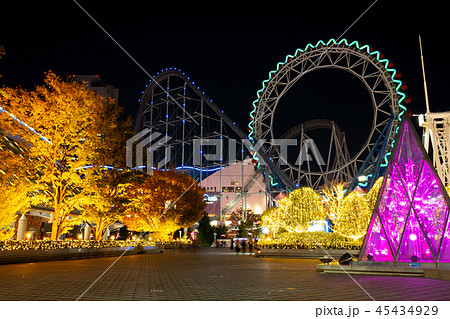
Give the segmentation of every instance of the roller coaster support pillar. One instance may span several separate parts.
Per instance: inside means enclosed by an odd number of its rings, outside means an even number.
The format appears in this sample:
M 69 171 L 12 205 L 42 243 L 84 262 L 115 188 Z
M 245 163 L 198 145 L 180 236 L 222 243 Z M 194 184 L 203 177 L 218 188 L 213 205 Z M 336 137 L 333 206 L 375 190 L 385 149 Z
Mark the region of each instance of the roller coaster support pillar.
M 286 174 L 276 165 L 272 162 L 264 151 L 262 147 L 257 151 L 257 154 L 262 161 L 267 164 L 270 171 L 284 184 L 286 188 L 292 190 L 296 188 L 294 184 Z M 213 102 L 209 99 L 205 99 L 205 101 L 209 106 L 239 137 L 244 140 L 248 140 L 247 134 L 238 126 L 233 121 L 228 115 L 224 114 L 222 110 Z M 191 87 L 195 92 L 201 96 L 203 96 L 203 92 L 197 88 Z

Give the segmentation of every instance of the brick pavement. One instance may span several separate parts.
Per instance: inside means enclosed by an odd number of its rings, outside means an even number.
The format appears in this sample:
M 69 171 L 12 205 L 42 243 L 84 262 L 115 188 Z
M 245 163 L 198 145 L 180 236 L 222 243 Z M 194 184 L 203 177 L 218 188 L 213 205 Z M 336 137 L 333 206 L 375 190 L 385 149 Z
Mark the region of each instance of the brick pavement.
M 261 258 L 241 254 L 237 256 L 227 249 L 207 249 L 193 251 L 173 251 L 167 250 L 162 254 L 123 256 L 80 300 L 216 300 L 371 300 L 346 274 L 326 274 L 315 271 L 318 260 Z M 6 265 L 0 265 L 0 300 L 75 300 L 117 259 L 114 257 L 105 258 Z M 363 276 L 353 276 L 375 300 L 450 300 L 450 281 L 420 278 Z

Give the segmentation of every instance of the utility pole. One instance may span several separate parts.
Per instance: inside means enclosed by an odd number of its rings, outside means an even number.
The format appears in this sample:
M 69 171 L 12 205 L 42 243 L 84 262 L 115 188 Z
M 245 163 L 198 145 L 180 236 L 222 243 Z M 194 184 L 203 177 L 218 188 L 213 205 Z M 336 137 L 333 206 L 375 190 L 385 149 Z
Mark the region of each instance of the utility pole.
M 424 85 L 425 98 L 426 106 L 426 113 L 430 113 L 429 103 L 428 96 L 426 80 L 425 74 L 424 63 L 422 48 L 421 37 L 419 34 L 419 40 L 421 59 L 422 69 Z

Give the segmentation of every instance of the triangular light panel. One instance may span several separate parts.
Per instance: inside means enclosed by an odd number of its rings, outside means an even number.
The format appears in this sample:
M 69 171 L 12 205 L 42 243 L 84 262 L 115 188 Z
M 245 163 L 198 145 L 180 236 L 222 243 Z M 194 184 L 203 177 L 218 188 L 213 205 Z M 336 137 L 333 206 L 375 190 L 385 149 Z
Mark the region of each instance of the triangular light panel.
M 364 255 L 360 254 L 360 259 L 370 261 L 395 261 L 388 242 L 387 237 L 378 216 L 374 214 L 369 227 L 369 231 L 366 237 L 363 247 L 362 252 L 364 252 Z
M 399 131 L 374 210 L 371 221 L 360 255 L 360 260 L 409 262 L 413 261 L 430 262 L 450 262 L 450 231 L 449 214 L 450 200 L 440 179 L 418 137 L 409 118 L 405 116 L 402 120 Z M 386 237 L 387 241 L 378 240 L 381 235 Z M 391 249 L 386 255 L 386 248 Z
M 381 196 L 381 200 L 378 206 L 378 214 L 386 232 L 388 235 L 388 239 L 391 247 L 394 252 L 397 251 L 401 240 L 401 236 L 409 213 L 411 209 L 411 203 L 405 190 L 396 167 L 393 165 L 387 173 L 385 177 L 387 181 Z

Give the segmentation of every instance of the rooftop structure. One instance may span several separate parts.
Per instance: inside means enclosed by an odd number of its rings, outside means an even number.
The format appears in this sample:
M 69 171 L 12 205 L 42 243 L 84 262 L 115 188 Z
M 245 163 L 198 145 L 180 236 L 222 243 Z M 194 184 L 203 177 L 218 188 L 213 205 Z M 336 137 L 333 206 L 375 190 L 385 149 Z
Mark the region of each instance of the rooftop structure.
M 88 84 L 88 88 L 94 91 L 99 95 L 105 97 L 109 96 L 110 97 L 115 98 L 113 99 L 118 100 L 119 89 L 115 86 L 111 85 L 106 85 L 101 79 L 99 75 L 73 75 L 73 78 L 77 81 L 83 83 L 83 82 L 87 82 Z

